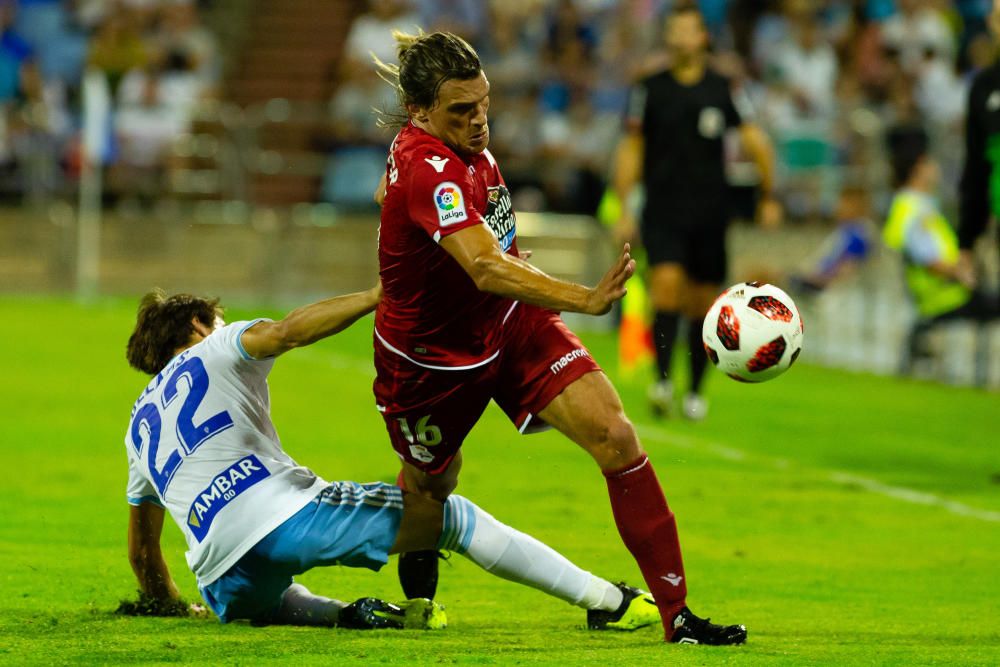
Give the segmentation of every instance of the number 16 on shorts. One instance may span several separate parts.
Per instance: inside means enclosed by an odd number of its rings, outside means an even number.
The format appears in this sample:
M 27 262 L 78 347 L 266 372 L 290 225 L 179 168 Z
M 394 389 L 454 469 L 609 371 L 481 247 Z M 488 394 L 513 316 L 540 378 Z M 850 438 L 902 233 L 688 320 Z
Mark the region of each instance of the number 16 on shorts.
M 430 414 L 419 418 L 412 429 L 405 417 L 396 419 L 403 436 L 410 444 L 409 449 L 412 456 L 416 459 L 425 463 L 431 462 L 435 457 L 427 448 L 441 443 L 442 439 L 441 429 L 429 423 Z

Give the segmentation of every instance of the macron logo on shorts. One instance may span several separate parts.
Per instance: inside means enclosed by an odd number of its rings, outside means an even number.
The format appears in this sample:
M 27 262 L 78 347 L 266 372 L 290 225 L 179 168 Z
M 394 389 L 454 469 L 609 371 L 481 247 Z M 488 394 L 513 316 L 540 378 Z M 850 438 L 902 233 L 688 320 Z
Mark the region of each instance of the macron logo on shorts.
M 435 188 L 434 201 L 440 223 L 442 227 L 462 222 L 468 219 L 463 194 L 459 186 L 452 182 L 443 182 Z
M 550 365 L 550 369 L 553 374 L 557 374 L 569 364 L 573 361 L 577 359 L 589 356 L 589 353 L 584 348 L 577 348 L 559 358 L 557 361 Z

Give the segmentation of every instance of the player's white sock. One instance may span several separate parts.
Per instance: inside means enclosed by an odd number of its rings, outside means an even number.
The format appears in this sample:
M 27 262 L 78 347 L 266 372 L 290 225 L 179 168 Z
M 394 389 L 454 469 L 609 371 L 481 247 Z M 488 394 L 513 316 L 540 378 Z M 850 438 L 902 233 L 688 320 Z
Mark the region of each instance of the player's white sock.
M 300 584 L 294 583 L 283 593 L 281 605 L 273 620 L 276 624 L 322 626 L 334 626 L 338 619 L 340 609 L 345 605 L 340 601 L 312 594 L 307 588 Z
M 583 570 L 543 543 L 500 522 L 464 497 L 453 495 L 445 501 L 443 528 L 438 548 L 459 552 L 490 573 L 505 579 L 530 586 L 578 606 L 589 609 L 617 610 L 623 599 L 621 591 L 612 584 Z

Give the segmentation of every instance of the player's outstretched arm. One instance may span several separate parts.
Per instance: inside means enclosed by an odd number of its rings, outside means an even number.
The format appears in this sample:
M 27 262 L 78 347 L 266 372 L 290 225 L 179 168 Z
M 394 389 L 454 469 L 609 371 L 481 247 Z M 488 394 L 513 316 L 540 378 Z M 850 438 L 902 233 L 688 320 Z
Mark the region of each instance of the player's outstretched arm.
M 623 297 L 626 291 L 625 284 L 635 269 L 635 262 L 631 258 L 629 245 L 625 243 L 622 253 L 597 286 L 592 288 L 554 278 L 521 259 L 503 252 L 492 233 L 483 225 L 474 225 L 443 238 L 440 244 L 463 268 L 480 290 L 554 310 L 600 315 L 608 312 L 615 301 Z
M 149 502 L 144 502 L 139 505 L 130 507 L 128 534 L 128 554 L 130 563 L 139 585 L 140 591 L 148 596 L 157 600 L 180 600 L 180 594 L 170 574 L 161 552 L 160 540 L 165 512 L 162 506 Z
M 262 321 L 244 331 L 241 337 L 241 343 L 248 354 L 257 359 L 263 359 L 277 356 L 289 350 L 307 345 L 346 329 L 358 319 L 373 310 L 381 299 L 382 290 L 380 283 L 370 290 L 324 300 L 294 310 L 281 320 L 272 322 Z

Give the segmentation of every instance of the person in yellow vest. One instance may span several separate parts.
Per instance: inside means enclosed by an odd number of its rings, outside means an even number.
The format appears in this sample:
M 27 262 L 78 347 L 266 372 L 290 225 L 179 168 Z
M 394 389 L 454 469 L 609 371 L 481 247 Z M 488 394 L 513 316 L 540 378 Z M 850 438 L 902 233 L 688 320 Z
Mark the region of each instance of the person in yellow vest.
M 983 322 L 1000 317 L 996 299 L 977 288 L 974 273 L 961 261 L 957 233 L 941 212 L 936 197 L 941 173 L 936 162 L 927 152 L 927 136 L 920 130 L 910 130 L 904 134 L 890 138 L 894 176 L 898 189 L 892 201 L 882 237 L 887 246 L 900 252 L 904 258 L 906 280 L 920 320 L 929 323 L 950 319 L 968 319 Z

